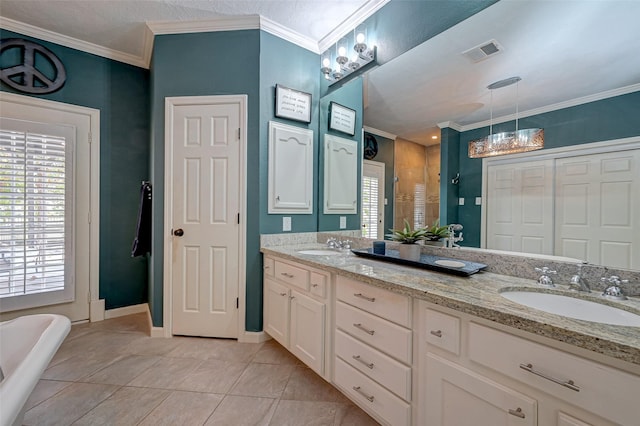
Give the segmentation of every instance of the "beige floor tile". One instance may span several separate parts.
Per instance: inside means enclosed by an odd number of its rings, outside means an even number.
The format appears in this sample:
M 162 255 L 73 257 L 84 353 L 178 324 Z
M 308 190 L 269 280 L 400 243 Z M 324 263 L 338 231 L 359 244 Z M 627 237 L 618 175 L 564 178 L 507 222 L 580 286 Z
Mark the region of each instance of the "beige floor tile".
M 115 355 L 124 354 L 129 344 L 141 338 L 141 336 L 134 333 L 107 331 L 92 331 L 92 332 L 75 338 L 70 340 L 65 340 L 49 365 L 52 366 L 57 364 L 79 354 L 106 354 Z
M 253 358 L 252 362 L 272 364 L 291 365 L 302 365 L 302 363 L 286 349 L 274 340 L 270 340 L 263 345 Z
M 50 398 L 26 412 L 24 420 L 24 425 L 68 425 L 84 415 L 116 391 L 119 386 L 99 384 L 75 383 L 69 386 Z
M 205 426 L 267 426 L 277 406 L 277 399 L 227 395 L 216 409 L 208 420 Z
M 140 355 L 153 355 L 162 356 L 167 354 L 176 348 L 179 344 L 179 340 L 174 338 L 166 338 L 158 337 L 154 338 L 148 337 L 140 338 L 133 341 L 127 346 L 123 350 L 128 353 Z
M 128 383 L 147 369 L 159 361 L 162 358 L 155 356 L 150 356 L 128 355 L 119 359 L 112 364 L 102 369 L 83 379 L 82 381 L 94 383 L 99 383 L 119 385 L 124 385 Z
M 125 426 L 134 425 L 139 422 L 165 399 L 170 395 L 171 391 L 165 390 L 125 387 L 121 388 L 73 424 L 90 426 L 105 425 L 120 425 Z
M 147 336 L 149 335 L 149 326 L 147 313 L 139 313 L 105 320 L 89 324 L 92 330 L 111 330 L 123 332 L 123 331 L 130 332 L 136 332 L 141 333 Z
M 215 344 L 208 358 L 246 363 L 250 362 L 258 350 L 262 347 L 263 343 L 239 343 L 235 340 L 225 339 L 214 339 Z
M 80 352 L 79 354 L 63 361 L 53 366 L 47 368 L 41 377 L 44 379 L 66 381 L 77 381 L 94 373 L 108 366 L 118 359 L 118 355 L 107 353 L 102 353 L 98 354 L 89 352 L 85 353 Z
M 166 425 L 170 426 L 181 425 L 202 425 L 208 418 L 222 400 L 224 396 L 215 394 L 175 391 L 167 398 L 140 423 L 140 426 L 155 426 Z
M 71 382 L 57 381 L 45 380 L 40 380 L 37 384 L 26 403 L 25 404 L 26 410 L 30 409 L 56 394 L 68 386 L 72 384 Z
M 334 426 L 376 426 L 380 424 L 372 418 L 360 408 L 350 403 L 345 404 L 339 404 L 337 409 Z
M 250 364 L 245 370 L 229 394 L 233 395 L 254 396 L 272 398 L 279 398 L 284 390 L 286 385 L 295 366 L 283 365 L 261 364 Z
M 296 401 L 280 400 L 269 425 L 280 426 L 333 426 L 338 406 L 336 403 L 307 401 Z
M 337 389 L 323 379 L 310 369 L 306 367 L 294 367 L 294 369 L 281 398 L 287 400 L 312 401 L 341 402 L 346 403 L 349 401 Z
M 203 362 L 178 385 L 176 389 L 189 391 L 193 391 L 211 393 L 219 393 L 224 394 L 231 388 L 246 368 L 248 364 L 219 360 L 208 360 Z
M 174 389 L 191 373 L 202 363 L 202 361 L 193 359 L 167 358 L 162 358 L 127 384 L 129 386 L 144 387 L 166 389 Z
M 212 354 L 220 347 L 227 344 L 227 340 L 207 338 L 189 337 L 176 337 L 174 338 L 178 343 L 177 347 L 170 352 L 166 356 L 170 357 L 185 358 L 194 358 L 204 360 L 209 359 Z

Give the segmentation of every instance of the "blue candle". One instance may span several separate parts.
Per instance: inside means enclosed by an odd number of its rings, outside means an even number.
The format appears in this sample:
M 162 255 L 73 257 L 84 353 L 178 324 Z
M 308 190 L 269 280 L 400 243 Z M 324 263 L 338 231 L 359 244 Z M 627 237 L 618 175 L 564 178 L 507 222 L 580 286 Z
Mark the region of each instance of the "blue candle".
M 384 255 L 386 252 L 385 246 L 385 242 L 383 241 L 377 241 L 373 242 L 373 253 L 375 254 L 379 254 Z

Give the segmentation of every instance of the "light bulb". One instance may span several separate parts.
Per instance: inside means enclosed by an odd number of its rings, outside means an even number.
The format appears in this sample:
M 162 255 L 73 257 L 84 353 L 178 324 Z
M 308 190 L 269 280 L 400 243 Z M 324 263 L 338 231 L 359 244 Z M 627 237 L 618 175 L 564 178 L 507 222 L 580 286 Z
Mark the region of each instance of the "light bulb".
M 345 47 L 340 47 L 338 50 L 339 57 L 340 56 L 344 56 L 346 55 L 346 51 Z
M 325 57 L 322 62 L 324 68 L 325 67 L 330 67 L 330 59 Z
M 357 43 L 361 44 L 362 43 L 365 41 L 365 35 L 362 33 L 358 33 L 356 37 L 356 39 Z

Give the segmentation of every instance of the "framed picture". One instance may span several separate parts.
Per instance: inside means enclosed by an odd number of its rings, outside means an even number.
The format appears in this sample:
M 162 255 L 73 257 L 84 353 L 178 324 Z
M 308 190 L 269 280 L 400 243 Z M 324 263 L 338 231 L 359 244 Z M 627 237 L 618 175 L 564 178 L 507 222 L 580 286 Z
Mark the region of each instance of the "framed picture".
M 329 129 L 341 132 L 354 137 L 355 133 L 356 111 L 331 101 L 329 112 L 330 117 L 329 120 Z
M 280 85 L 276 85 L 275 108 L 275 116 L 278 117 L 307 123 L 311 123 L 311 106 L 312 94 L 303 92 L 288 88 Z

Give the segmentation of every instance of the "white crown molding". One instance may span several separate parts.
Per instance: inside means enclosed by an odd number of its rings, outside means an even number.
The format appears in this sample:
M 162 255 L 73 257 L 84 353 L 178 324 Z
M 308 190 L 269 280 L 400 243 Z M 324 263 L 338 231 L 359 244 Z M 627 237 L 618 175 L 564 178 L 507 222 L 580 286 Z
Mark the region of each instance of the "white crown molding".
M 534 109 L 522 112 L 518 114 L 518 119 L 541 114 L 601 100 L 634 92 L 640 91 L 640 83 L 611 90 L 554 104 L 549 105 Z M 461 131 L 466 131 L 489 126 L 491 123 L 497 124 L 515 120 L 516 116 L 515 114 L 508 115 L 493 119 L 461 126 Z
M 384 137 L 391 140 L 395 140 L 398 136 L 393 134 L 371 127 L 367 126 L 362 127 L 366 132 Z
M 358 25 L 374 14 L 391 0 L 369 0 L 355 12 L 347 18 L 327 35 L 318 41 L 318 47 L 319 53 L 325 52 L 329 48 L 332 46 L 346 34 L 351 31 Z
M 204 20 L 188 21 L 150 21 L 145 23 L 154 35 L 194 33 L 203 32 L 230 31 L 237 30 L 260 29 L 260 15 L 246 15 L 246 16 L 214 18 Z
M 260 29 L 261 29 L 275 36 L 290 42 L 317 54 L 321 53 L 318 46 L 318 43 L 314 40 L 273 21 L 267 18 L 260 16 Z
M 109 59 L 144 68 L 149 66 L 142 57 L 114 50 L 88 42 L 80 40 L 51 31 L 18 21 L 3 17 L 0 20 L 0 28 L 61 45 L 66 47 L 85 52 Z
M 446 128 L 450 128 L 460 132 L 462 131 L 462 126 L 459 124 L 453 121 L 447 121 L 445 122 L 437 123 L 437 126 L 441 129 Z

